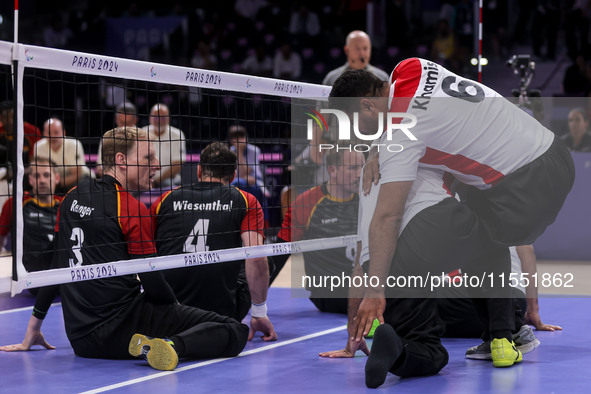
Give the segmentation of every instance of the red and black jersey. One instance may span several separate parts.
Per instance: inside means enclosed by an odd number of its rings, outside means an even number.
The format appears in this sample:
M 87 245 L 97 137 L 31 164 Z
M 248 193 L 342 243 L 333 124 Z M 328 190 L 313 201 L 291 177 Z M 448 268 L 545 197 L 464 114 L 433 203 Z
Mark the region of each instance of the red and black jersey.
M 357 223 L 359 200 L 358 195 L 354 194 L 348 199 L 337 199 L 328 193 L 327 185 L 326 183 L 308 190 L 298 196 L 286 214 L 278 237 L 286 241 L 296 241 L 304 239 L 314 239 L 353 235 L 357 233 Z M 340 277 L 343 273 L 350 274 L 355 256 L 354 248 L 343 248 L 320 250 L 304 253 L 305 270 L 307 276 L 331 276 L 335 275 Z
M 83 336 L 132 307 L 132 301 L 140 297 L 140 283 L 135 275 L 108 277 L 113 274 L 107 270 L 98 270 L 91 267 L 96 264 L 154 255 L 156 251 L 153 240 L 150 214 L 145 205 L 126 192 L 113 177 L 107 175 L 98 180 L 84 180 L 64 197 L 58 213 L 57 234 L 57 248 L 54 264 L 59 268 L 72 267 L 73 282 L 83 276 L 102 279 L 64 284 L 61 289 L 64 317 L 68 338 L 72 340 Z
M 43 270 L 50 268 L 53 246 L 52 242 L 53 240 L 57 214 L 61 197 L 55 196 L 50 204 L 41 203 L 37 198 L 28 193 L 24 193 L 22 209 L 23 215 L 23 264 L 28 272 Z M 13 196 L 5 202 L 0 215 L 0 235 L 6 236 L 11 232 L 13 205 Z
M 162 195 L 151 207 L 156 245 L 159 255 L 167 255 L 191 252 L 213 251 L 223 249 L 242 247 L 241 233 L 253 231 L 263 234 L 264 228 L 264 216 L 260 204 L 254 196 L 235 187 L 215 182 L 201 182 L 190 185 L 182 186 Z M 236 310 L 236 294 L 238 278 L 243 260 L 163 271 L 165 276 L 180 303 L 234 317 Z

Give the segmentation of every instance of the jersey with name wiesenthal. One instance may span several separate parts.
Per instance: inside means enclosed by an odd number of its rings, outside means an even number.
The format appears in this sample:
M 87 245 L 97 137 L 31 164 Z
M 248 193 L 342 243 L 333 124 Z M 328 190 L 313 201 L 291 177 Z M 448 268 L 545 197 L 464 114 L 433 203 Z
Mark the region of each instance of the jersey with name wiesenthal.
M 428 60 L 413 58 L 402 61 L 396 66 L 390 77 L 391 86 L 389 108 L 391 112 L 413 114 L 417 120 L 416 125 L 408 129 L 418 140 L 414 141 L 398 129 L 392 135 L 392 140 L 388 141 L 387 133 L 383 133 L 380 142 L 384 144 L 398 143 L 403 146 L 402 151 L 393 153 L 385 149 L 380 150 L 380 170 L 383 183 L 416 179 L 417 166 L 437 168 L 450 172 L 461 182 L 483 189 L 493 186 L 509 174 L 533 161 L 547 150 L 553 141 L 555 135 L 536 120 L 493 90 L 484 85 L 459 76 Z M 408 116 L 402 123 L 409 123 Z
M 111 276 L 117 272 L 111 267 L 99 269 L 93 265 L 138 257 L 147 257 L 155 255 L 156 251 L 153 240 L 150 214 L 145 205 L 129 194 L 113 177 L 106 175 L 98 180 L 92 179 L 83 181 L 65 196 L 60 206 L 56 228 L 58 249 L 54 263 L 58 268 L 71 268 L 72 283 L 62 284 L 61 289 L 64 319 L 68 338 L 72 340 L 85 336 L 101 325 L 113 319 L 135 305 L 134 301 L 141 301 L 140 283 L 136 275 Z M 99 280 L 79 281 L 87 278 Z
M 444 199 L 452 197 L 450 186 L 453 181 L 453 176 L 439 169 L 421 168 L 417 171 L 416 177 L 408 194 L 404 209 L 402 221 L 399 232 L 400 235 L 414 216 L 423 210 L 438 203 Z M 360 180 L 360 196 L 358 222 L 358 236 L 362 244 L 360 259 L 360 264 L 363 265 L 366 261 L 370 260 L 369 247 L 369 229 L 377 204 L 381 181 L 379 185 L 372 185 L 371 191 L 368 195 L 364 195 L 362 191 L 362 183 Z
M 171 286 L 180 303 L 230 316 L 236 315 L 238 280 L 243 260 L 215 263 L 220 258 L 216 250 L 243 247 L 241 234 L 250 231 L 264 234 L 264 215 L 260 204 L 254 196 L 235 187 L 217 182 L 201 182 L 190 185 L 182 186 L 162 195 L 151 207 L 156 244 L 159 255 L 168 255 L 195 252 L 209 252 L 204 261 L 190 257 L 183 268 L 163 271 L 164 276 Z M 203 262 L 215 262 L 199 266 Z
M 326 183 L 306 191 L 298 196 L 286 214 L 278 237 L 286 241 L 298 241 L 304 239 L 313 239 L 328 238 L 356 234 L 359 198 L 356 192 L 347 199 L 338 199 L 329 194 Z M 355 257 L 355 246 L 313 251 L 304 253 L 305 275 L 320 277 L 350 275 Z M 347 297 L 346 292 L 340 296 Z
M 36 198 L 27 192 L 23 198 L 22 212 L 23 224 L 23 251 L 22 262 L 27 271 L 30 272 L 49 269 L 53 252 L 52 241 L 53 241 L 57 214 L 61 198 L 57 196 L 53 196 L 51 203 L 47 204 L 42 203 Z M 5 202 L 0 215 L 0 235 L 6 236 L 10 233 L 12 224 L 13 196 Z

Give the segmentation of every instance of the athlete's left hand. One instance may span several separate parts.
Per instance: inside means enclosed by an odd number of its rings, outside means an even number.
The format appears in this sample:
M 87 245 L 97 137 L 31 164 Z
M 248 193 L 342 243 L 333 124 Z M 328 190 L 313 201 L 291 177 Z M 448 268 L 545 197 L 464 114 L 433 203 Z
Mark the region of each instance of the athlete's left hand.
M 270 321 L 268 317 L 251 317 L 250 328 L 248 339 L 249 341 L 253 339 L 255 332 L 260 331 L 264 334 L 261 337 L 263 341 L 277 341 L 277 335 L 274 329 L 273 325 Z
M 365 339 L 360 342 L 353 341 L 349 335 L 346 347 L 344 349 L 325 352 L 318 353 L 320 357 L 334 358 L 350 358 L 354 357 L 358 349 L 364 352 L 368 357 L 370 352 Z
M 547 324 L 542 323 L 541 319 L 538 312 L 526 312 L 524 319 L 524 323 L 534 326 L 536 330 L 541 331 L 549 331 L 562 330 L 562 327 L 557 325 Z

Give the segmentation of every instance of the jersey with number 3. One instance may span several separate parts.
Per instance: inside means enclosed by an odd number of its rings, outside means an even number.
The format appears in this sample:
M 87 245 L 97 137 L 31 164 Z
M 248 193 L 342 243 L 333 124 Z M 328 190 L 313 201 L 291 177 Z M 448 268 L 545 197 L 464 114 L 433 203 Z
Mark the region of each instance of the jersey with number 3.
M 164 275 L 181 303 L 231 316 L 235 314 L 237 283 L 243 260 L 202 265 L 202 262 L 216 262 L 216 250 L 242 247 L 241 233 L 251 231 L 264 234 L 264 216 L 260 204 L 254 196 L 235 187 L 215 182 L 200 182 L 186 186 L 182 186 L 164 194 L 151 207 L 156 244 L 159 255 L 166 255 L 213 251 L 203 261 L 188 254 L 187 266 L 196 266 L 164 271 Z
M 98 268 L 97 264 L 105 263 L 133 258 L 154 256 L 156 251 L 153 240 L 150 215 L 145 205 L 129 194 L 113 177 L 106 175 L 98 180 L 91 179 L 82 181 L 78 186 L 69 191 L 62 201 L 59 209 L 56 227 L 57 237 L 57 251 L 54 257 L 54 264 L 60 268 L 70 267 L 72 283 L 61 285 L 63 310 L 67 333 L 70 340 L 82 337 L 127 310 L 140 295 L 140 283 L 136 275 L 112 276 L 117 273 L 112 266 Z M 86 281 L 83 279 L 100 279 Z
M 528 114 L 487 86 L 459 76 L 428 60 L 413 58 L 402 61 L 396 66 L 390 77 L 389 111 L 415 115 L 418 123 L 408 130 L 418 139 L 413 141 L 404 133 L 396 130 L 389 141 L 387 133 L 382 134 L 380 143 L 385 144 L 397 143 L 403 146 L 402 152 L 390 152 L 385 149 L 380 150 L 381 183 L 415 180 L 418 166 L 440 169 L 451 173 L 461 182 L 483 189 L 492 187 L 506 176 L 536 159 L 550 147 L 554 138 L 554 134 Z M 408 119 L 401 122 L 408 123 Z

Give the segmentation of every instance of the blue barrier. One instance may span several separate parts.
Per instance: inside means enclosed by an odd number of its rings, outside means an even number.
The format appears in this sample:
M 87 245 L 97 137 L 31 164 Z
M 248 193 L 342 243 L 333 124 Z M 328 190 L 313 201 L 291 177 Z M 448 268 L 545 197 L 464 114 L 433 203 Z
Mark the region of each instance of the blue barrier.
M 534 244 L 538 259 L 561 260 L 586 260 L 591 261 L 591 153 L 573 153 L 576 172 L 575 183 L 557 219 Z

